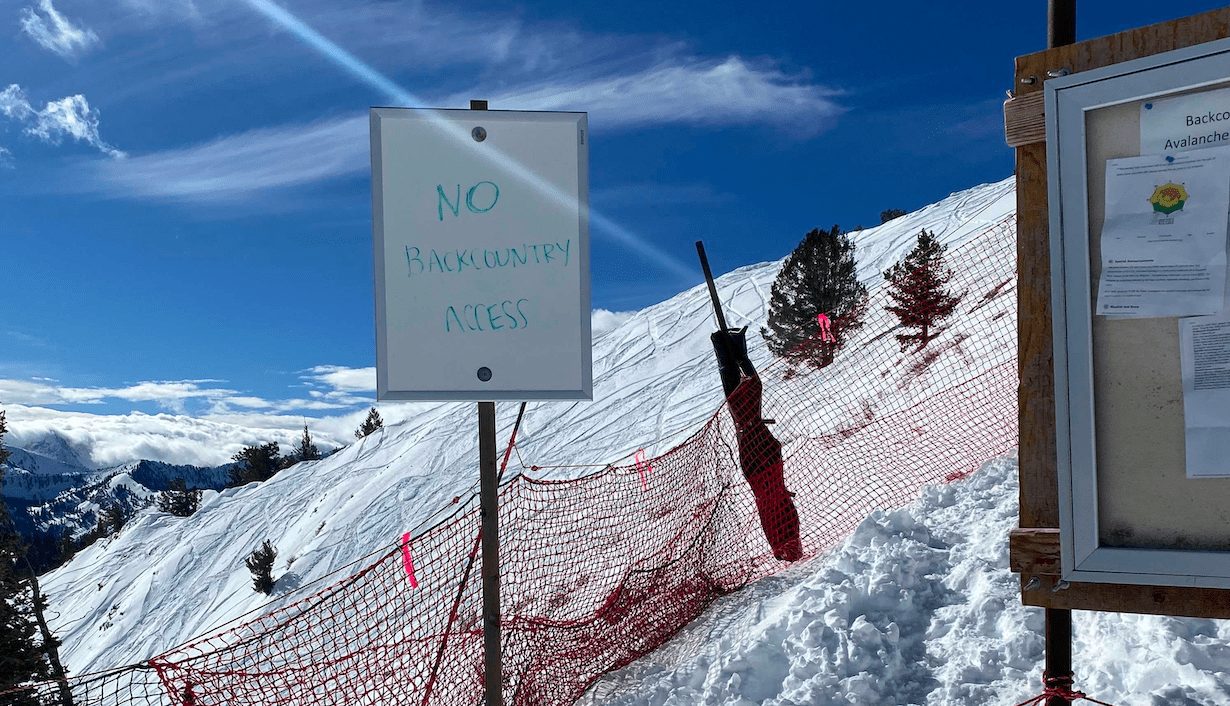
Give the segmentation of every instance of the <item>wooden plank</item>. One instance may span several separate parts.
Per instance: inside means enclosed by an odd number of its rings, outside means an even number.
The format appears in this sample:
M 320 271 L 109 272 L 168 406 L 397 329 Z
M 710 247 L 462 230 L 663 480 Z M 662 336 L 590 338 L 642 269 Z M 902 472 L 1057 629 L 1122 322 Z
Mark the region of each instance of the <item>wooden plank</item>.
M 1093 610 L 1203 617 L 1230 617 L 1230 590 L 1095 584 L 1076 584 L 1055 593 L 1051 590 L 1058 579 L 1051 556 L 1058 557 L 1057 528 L 1059 524 L 1054 397 L 1053 343 L 1051 327 L 1049 233 L 1045 142 L 1019 143 L 1016 151 L 1018 280 L 1020 469 L 1020 527 L 1011 540 L 1010 562 L 1021 573 L 1022 587 L 1037 577 L 1041 586 L 1021 594 L 1025 605 L 1066 609 Z M 1036 104 L 1052 71 L 1080 72 L 1230 36 L 1230 7 L 1016 58 L 1015 97 L 1005 109 L 1005 131 L 1010 140 L 1026 139 L 1036 121 Z M 1013 113 L 1013 130 L 1009 129 L 1009 111 Z
M 1061 575 L 1060 554 L 1060 536 L 1058 528 L 1022 528 L 1011 531 L 1010 538 L 1009 565 L 1013 572 L 1030 575 L 1039 574 L 1057 576 Z
M 1059 576 L 1035 575 L 1040 580 L 1036 587 L 1022 591 L 1022 603 L 1028 606 L 1075 610 L 1083 610 L 1208 618 L 1224 618 L 1230 614 L 1230 590 L 1077 583 L 1058 591 L 1053 590 Z M 1022 588 L 1028 584 L 1033 575 L 1022 575 Z
M 1070 45 L 1042 51 L 1018 57 L 1016 63 L 1016 95 L 1021 96 L 1041 91 L 1050 71 L 1065 70 L 1075 73 L 1219 39 L 1230 36 L 1230 8 L 1214 10 L 1173 21 L 1164 22 Z M 1033 78 L 1033 83 L 1022 82 Z
M 1059 523 L 1052 324 L 1051 319 L 1049 237 L 1045 144 L 1032 144 L 1017 149 L 1017 246 L 1018 322 L 1020 527 L 1058 527 Z
M 1044 94 L 1039 91 L 1010 99 L 1004 103 L 1005 138 L 1009 147 L 1017 147 L 1045 141 L 1046 135 L 1044 108 Z

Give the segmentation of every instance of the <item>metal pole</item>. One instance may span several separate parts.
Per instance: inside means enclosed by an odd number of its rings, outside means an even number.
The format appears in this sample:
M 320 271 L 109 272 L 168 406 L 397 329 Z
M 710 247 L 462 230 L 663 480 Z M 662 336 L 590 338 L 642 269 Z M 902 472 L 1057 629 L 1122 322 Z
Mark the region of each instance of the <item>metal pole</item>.
M 486 706 L 502 706 L 502 669 L 498 516 L 498 487 L 496 448 L 495 402 L 478 402 L 479 426 L 480 474 L 481 478 L 480 503 L 482 522 L 482 559 L 481 570 L 483 590 L 483 622 L 484 630 Z
M 1052 677 L 1072 678 L 1072 618 L 1070 610 L 1046 608 L 1045 613 L 1045 675 Z M 1047 699 L 1046 706 L 1070 706 L 1071 702 L 1064 697 L 1054 696 Z
M 1075 43 L 1076 39 L 1076 0 L 1049 0 L 1048 7 L 1048 49 Z
M 714 280 L 707 257 L 705 249 L 702 241 L 696 241 L 696 247 L 708 288 L 720 331 L 725 335 L 727 329 L 727 325 L 716 288 Z
M 482 585 L 486 706 L 503 706 L 502 685 L 502 668 L 498 510 L 498 498 L 499 482 L 496 453 L 496 411 L 494 402 L 479 402 L 480 510 L 482 521 L 482 556 L 481 571 Z M 487 100 L 470 100 L 470 110 L 488 110 Z
M 1045 627 L 1045 673 L 1051 677 L 1071 678 L 1073 674 L 1072 661 L 1072 618 L 1070 610 L 1046 608 L 1044 617 Z M 1048 0 L 1048 49 L 1073 44 L 1076 40 L 1076 0 Z M 1047 698 L 1046 706 L 1070 706 L 1071 702 L 1065 698 L 1056 696 Z

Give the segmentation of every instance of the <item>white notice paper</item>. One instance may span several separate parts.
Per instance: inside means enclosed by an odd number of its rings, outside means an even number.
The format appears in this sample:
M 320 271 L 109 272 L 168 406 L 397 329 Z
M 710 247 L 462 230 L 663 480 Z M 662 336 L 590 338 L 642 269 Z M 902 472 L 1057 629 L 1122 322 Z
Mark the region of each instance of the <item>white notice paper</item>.
M 1141 153 L 1168 153 L 1219 146 L 1230 145 L 1230 89 L 1218 89 L 1178 97 L 1147 101 L 1141 104 L 1140 122 L 1141 130 Z
M 1230 147 L 1182 153 L 1108 160 L 1106 168 L 1106 216 L 1101 238 L 1102 271 L 1099 284 L 1096 314 L 1151 318 L 1219 314 L 1224 307 L 1227 264 L 1227 222 L 1230 211 Z
M 1184 406 L 1187 478 L 1230 477 L 1230 315 L 1188 318 L 1180 320 L 1180 349 Z

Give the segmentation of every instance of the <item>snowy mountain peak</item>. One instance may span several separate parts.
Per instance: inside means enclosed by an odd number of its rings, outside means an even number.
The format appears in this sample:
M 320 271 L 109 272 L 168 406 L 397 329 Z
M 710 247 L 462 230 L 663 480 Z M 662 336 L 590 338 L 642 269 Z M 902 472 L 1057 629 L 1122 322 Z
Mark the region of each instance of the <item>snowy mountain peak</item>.
M 58 433 L 51 432 L 31 442 L 22 445 L 25 450 L 35 454 L 55 460 L 78 471 L 92 470 L 93 465 L 84 459 L 89 459 L 89 454 L 81 452 L 69 441 Z

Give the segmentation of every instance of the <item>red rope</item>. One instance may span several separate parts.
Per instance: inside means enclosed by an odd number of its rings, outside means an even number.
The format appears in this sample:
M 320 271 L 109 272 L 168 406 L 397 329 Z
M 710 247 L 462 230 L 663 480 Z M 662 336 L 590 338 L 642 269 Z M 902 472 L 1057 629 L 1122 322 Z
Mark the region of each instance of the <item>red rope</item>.
M 1044 689 L 1042 693 L 1018 704 L 1015 706 L 1036 706 L 1043 703 L 1048 699 L 1056 697 L 1066 699 L 1071 702 L 1083 700 L 1102 706 L 1113 706 L 1110 704 L 1090 697 L 1083 692 L 1073 689 L 1074 681 L 1072 675 L 1062 676 L 1051 676 L 1044 673 L 1043 678 Z

